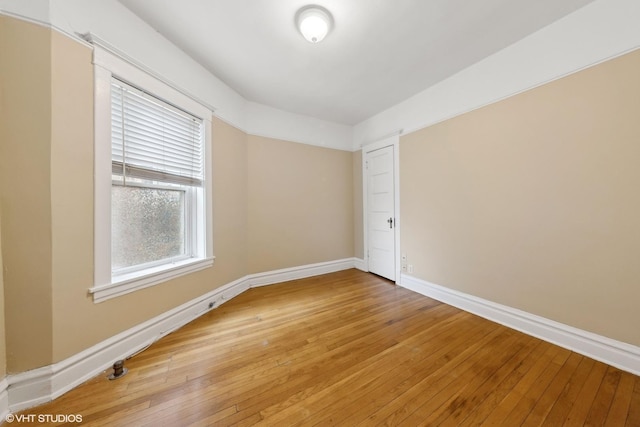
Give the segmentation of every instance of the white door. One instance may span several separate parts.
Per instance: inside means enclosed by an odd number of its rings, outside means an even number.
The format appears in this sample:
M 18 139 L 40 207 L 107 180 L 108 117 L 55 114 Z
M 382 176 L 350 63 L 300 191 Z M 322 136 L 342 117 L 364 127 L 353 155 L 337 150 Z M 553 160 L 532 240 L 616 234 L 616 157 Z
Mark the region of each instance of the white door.
M 368 267 L 369 271 L 389 279 L 395 281 L 395 215 L 394 208 L 395 204 L 394 165 L 394 146 L 389 146 L 371 151 L 366 152 L 365 164 L 367 183 L 367 235 Z

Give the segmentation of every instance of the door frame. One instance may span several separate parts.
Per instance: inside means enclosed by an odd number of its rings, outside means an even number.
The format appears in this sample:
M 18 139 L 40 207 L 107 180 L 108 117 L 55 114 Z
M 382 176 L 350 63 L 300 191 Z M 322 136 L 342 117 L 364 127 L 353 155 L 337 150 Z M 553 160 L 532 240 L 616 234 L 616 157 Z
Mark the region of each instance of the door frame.
M 394 230 L 395 278 L 395 284 L 400 283 L 401 265 L 400 242 L 400 231 L 401 227 L 400 212 L 399 149 L 400 135 L 401 131 L 395 134 L 362 146 L 362 179 L 363 201 L 363 233 L 364 263 L 365 271 L 369 271 L 369 258 L 368 254 L 369 250 L 368 229 L 368 180 L 366 163 L 367 159 L 367 153 L 390 146 L 393 146 L 394 166 Z

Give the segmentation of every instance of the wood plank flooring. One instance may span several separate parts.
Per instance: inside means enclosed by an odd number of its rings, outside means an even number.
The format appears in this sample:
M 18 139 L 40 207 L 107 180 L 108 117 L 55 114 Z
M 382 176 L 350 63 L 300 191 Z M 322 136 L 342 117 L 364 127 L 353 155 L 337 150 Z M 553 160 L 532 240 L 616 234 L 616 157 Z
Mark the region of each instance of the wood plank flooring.
M 23 414 L 81 414 L 84 426 L 250 426 L 323 426 L 418 425 L 469 426 L 584 426 L 640 426 L 640 377 L 633 375 L 398 287 L 376 276 L 352 270 L 250 290 L 168 336 L 126 362 L 130 372 L 117 381 L 107 381 L 108 371 L 48 404 L 29 410 Z

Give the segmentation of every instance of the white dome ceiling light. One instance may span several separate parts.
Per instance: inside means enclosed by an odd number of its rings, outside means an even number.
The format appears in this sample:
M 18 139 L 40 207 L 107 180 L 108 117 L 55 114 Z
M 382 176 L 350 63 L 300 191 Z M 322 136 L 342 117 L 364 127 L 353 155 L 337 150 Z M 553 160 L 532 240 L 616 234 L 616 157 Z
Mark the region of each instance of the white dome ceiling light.
M 296 14 L 296 21 L 298 29 L 305 39 L 312 43 L 317 43 L 323 40 L 330 31 L 332 27 L 333 21 L 330 12 L 321 6 L 313 5 L 302 7 Z

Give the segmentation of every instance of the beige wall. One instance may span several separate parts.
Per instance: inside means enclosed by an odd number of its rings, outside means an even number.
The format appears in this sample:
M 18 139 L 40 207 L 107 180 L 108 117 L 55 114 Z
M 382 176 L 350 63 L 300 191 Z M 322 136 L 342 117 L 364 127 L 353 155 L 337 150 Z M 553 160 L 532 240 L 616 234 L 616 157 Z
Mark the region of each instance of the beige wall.
M 51 115 L 50 166 L 52 248 L 53 330 L 53 360 L 57 362 L 69 354 L 66 349 L 74 348 L 74 343 L 89 344 L 96 331 L 93 327 L 77 328 L 79 320 L 83 324 L 101 323 L 93 319 L 90 311 L 85 313 L 86 301 L 86 290 L 91 286 L 93 278 L 93 90 L 93 76 L 91 64 L 91 50 L 73 41 L 54 30 L 51 34 Z
M 20 371 L 52 363 L 52 268 L 51 191 L 50 187 L 51 93 L 51 31 L 42 27 L 0 16 L 0 92 L 1 96 L 0 157 L 0 218 L 2 222 L 2 240 L 4 275 L 6 344 L 8 372 Z
M 353 169 L 352 179 L 353 181 L 353 210 L 354 246 L 354 256 L 360 259 L 364 259 L 363 215 L 363 187 L 362 154 L 362 150 L 359 150 L 352 153 Z
M 87 292 L 93 283 L 93 69 L 90 48 L 54 31 L 11 18 L 0 17 L 1 70 L 0 187 L 2 202 L 0 209 L 4 296 L 5 300 L 7 373 L 21 372 L 58 362 L 112 336 L 249 273 L 338 259 L 354 256 L 352 153 L 250 136 L 218 119 L 213 119 L 212 155 L 213 167 L 213 227 L 215 263 L 213 267 L 97 304 Z M 256 231 L 250 240 L 250 229 Z M 248 251 L 251 240 L 255 247 Z
M 351 257 L 354 253 L 352 162 L 352 153 L 249 135 L 248 169 L 249 177 L 248 205 L 249 235 L 249 271 L 253 273 Z
M 214 268 L 219 267 L 218 285 L 225 284 L 248 274 L 248 251 L 247 247 L 248 217 L 247 213 L 248 199 L 248 181 L 247 162 L 248 150 L 247 135 L 243 132 L 218 119 L 214 119 L 213 126 L 214 142 L 213 146 L 214 204 L 214 251 L 216 258 Z
M 640 220 L 640 142 L 640 50 L 489 106 L 402 137 L 400 170 L 402 227 L 402 251 L 414 267 L 416 277 L 631 344 L 640 345 L 640 284 Z

